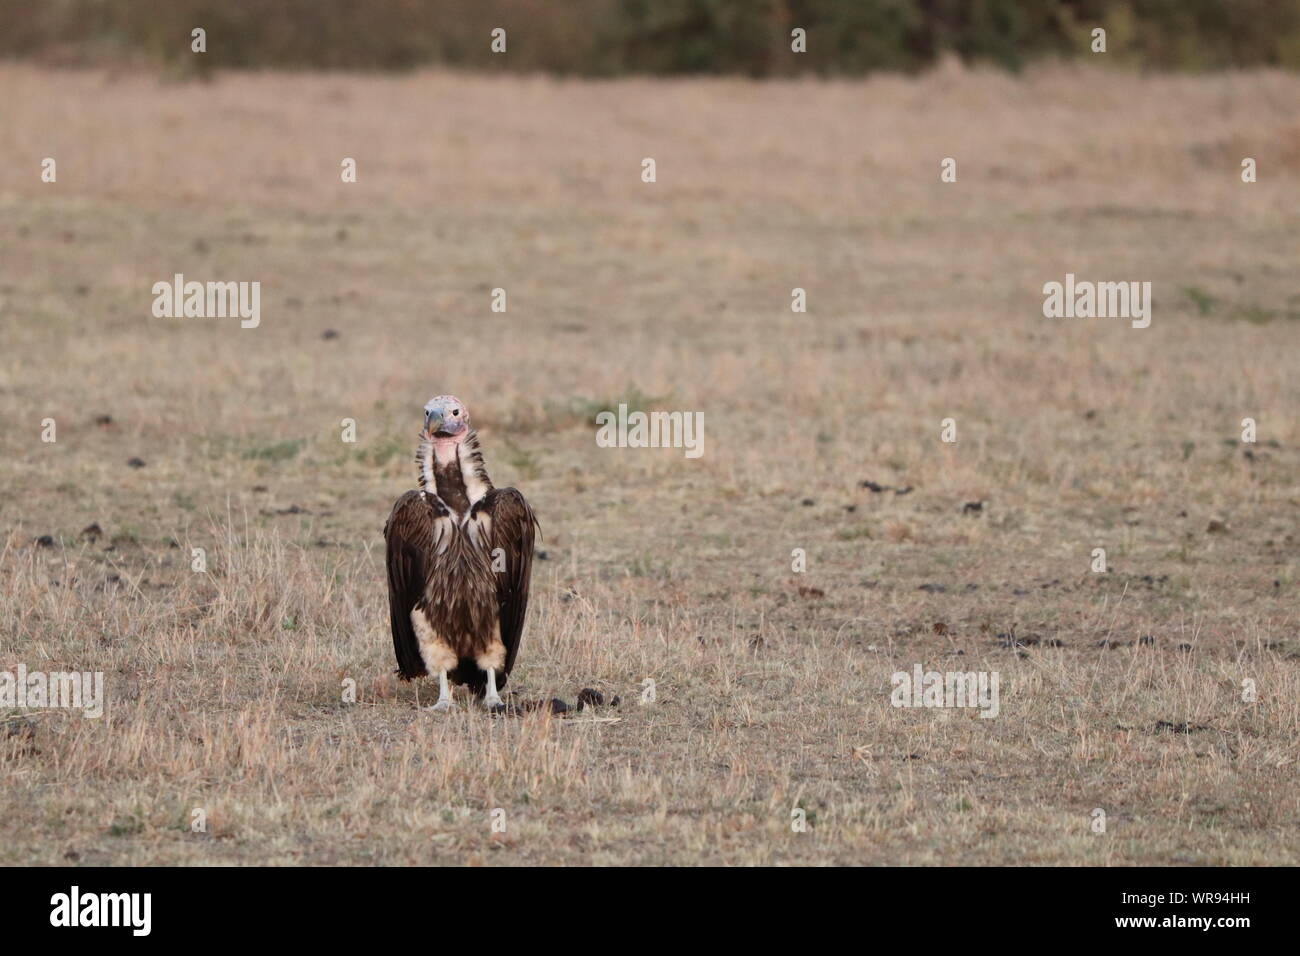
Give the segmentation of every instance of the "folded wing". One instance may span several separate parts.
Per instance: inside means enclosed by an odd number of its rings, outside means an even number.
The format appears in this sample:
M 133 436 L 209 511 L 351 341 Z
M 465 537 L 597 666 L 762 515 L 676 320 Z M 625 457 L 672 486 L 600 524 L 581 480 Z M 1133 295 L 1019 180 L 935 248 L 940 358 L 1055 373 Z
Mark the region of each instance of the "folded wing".
M 511 671 L 520 645 L 528 601 L 535 532 L 538 526 L 534 513 L 520 492 L 512 487 L 491 490 L 474 508 L 486 510 L 491 518 L 490 544 L 495 568 L 501 569 L 500 557 L 504 559 L 504 568 L 496 573 L 501 638 L 507 653 L 504 669 L 507 675 Z
M 391 628 L 400 677 L 407 680 L 426 675 L 426 670 L 411 620 L 411 612 L 423 599 L 429 573 L 435 522 L 439 510 L 445 511 L 437 501 L 416 491 L 409 491 L 396 502 L 384 530 L 387 550 L 387 563 Z

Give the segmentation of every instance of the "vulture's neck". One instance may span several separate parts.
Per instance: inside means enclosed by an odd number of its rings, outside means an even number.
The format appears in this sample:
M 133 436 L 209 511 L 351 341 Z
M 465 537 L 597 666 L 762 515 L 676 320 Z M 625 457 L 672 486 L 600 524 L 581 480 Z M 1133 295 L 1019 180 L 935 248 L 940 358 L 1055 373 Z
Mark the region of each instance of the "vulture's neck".
M 449 509 L 461 516 L 466 515 L 472 506 L 493 488 L 485 467 L 475 432 L 471 431 L 463 441 L 422 439 L 417 457 L 420 468 L 420 490 L 436 494 Z

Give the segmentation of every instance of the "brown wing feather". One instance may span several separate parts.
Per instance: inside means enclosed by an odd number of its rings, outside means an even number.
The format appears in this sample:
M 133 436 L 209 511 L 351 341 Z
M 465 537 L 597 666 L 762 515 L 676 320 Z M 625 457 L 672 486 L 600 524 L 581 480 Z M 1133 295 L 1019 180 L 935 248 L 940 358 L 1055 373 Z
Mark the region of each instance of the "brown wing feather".
M 417 491 L 409 491 L 396 502 L 384 530 L 387 549 L 387 566 L 389 590 L 390 622 L 399 675 L 406 681 L 427 674 L 410 615 L 411 611 L 424 597 L 437 503 Z
M 501 548 L 505 557 L 505 570 L 496 574 L 501 639 L 506 648 L 505 674 L 510 673 L 519 649 L 527 608 L 537 519 L 520 492 L 513 488 L 498 488 L 489 492 L 476 506 L 484 508 L 491 514 L 491 549 Z

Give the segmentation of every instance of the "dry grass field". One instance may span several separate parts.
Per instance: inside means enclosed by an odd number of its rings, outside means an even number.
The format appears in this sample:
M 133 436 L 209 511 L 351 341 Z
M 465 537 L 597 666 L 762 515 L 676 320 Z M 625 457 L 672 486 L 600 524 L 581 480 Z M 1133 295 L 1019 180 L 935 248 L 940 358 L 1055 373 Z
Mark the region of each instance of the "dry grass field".
M 1300 864 L 1300 575 L 1300 78 L 1274 71 L 1172 78 L 1044 66 L 1017 77 L 947 66 L 925 76 L 848 82 L 706 80 L 589 82 L 454 76 L 220 75 L 211 83 L 0 65 L 0 670 L 103 670 L 109 703 L 101 720 L 54 710 L 0 711 L 0 862 L 8 864 Z M 448 717 L 421 711 L 434 689 L 397 683 L 388 626 L 381 529 L 395 497 L 416 484 L 412 458 L 423 402 L 450 391 L 471 408 L 494 480 L 523 490 L 543 524 L 523 651 L 507 690 L 572 701 L 587 686 L 622 702 L 564 717 L 492 718 L 463 704 Z M 705 451 L 597 448 L 593 417 L 616 403 L 705 413 Z M 890 707 L 891 674 L 916 666 L 1000 674 L 1000 714 Z M 180 272 L 189 279 L 262 282 L 261 321 L 153 318 L 151 285 Z M 1079 278 L 1153 282 L 1154 321 L 1043 318 L 1043 283 Z M 938 181 L 943 157 L 958 159 L 958 182 Z M 1241 158 L 1258 160 L 1259 183 L 1241 182 Z M 357 159 L 358 182 L 340 182 L 342 158 Z M 1240 442 L 1244 417 L 1258 421 L 1258 443 Z M 808 313 L 790 311 L 793 287 L 807 290 Z M 45 156 L 57 159 L 57 183 L 39 181 Z M 489 310 L 495 287 L 507 289 L 508 313 Z M 640 181 L 642 158 L 657 160 L 657 183 Z M 208 572 L 191 571 L 191 548 L 206 549 Z M 341 441 L 342 419 L 356 419 L 357 443 Z M 940 441 L 942 419 L 956 420 L 957 442 Z

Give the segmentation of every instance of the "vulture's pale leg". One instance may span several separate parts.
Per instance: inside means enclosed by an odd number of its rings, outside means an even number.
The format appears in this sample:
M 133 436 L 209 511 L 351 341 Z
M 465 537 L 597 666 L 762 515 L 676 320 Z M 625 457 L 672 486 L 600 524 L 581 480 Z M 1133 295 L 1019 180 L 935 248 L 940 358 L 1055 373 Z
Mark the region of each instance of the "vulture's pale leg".
M 483 706 L 488 709 L 504 706 L 503 702 L 498 693 L 494 667 L 488 666 L 485 670 L 487 681 L 485 698 L 484 696 Z
M 449 645 L 432 627 L 423 608 L 417 607 L 412 610 L 411 618 L 418 643 L 419 651 L 429 674 L 439 673 L 439 699 L 429 710 L 441 712 L 452 710 L 452 700 L 447 677 L 448 671 L 456 667 L 458 658 L 456 654 Z
M 491 709 L 505 706 L 498 693 L 495 670 L 505 668 L 506 651 L 500 636 L 499 621 L 494 624 L 494 630 L 485 650 L 476 657 L 477 666 L 486 673 L 486 692 L 483 702 L 484 708 Z
M 437 702 L 428 709 L 432 711 L 443 712 L 451 710 L 453 705 L 447 674 L 445 670 L 439 672 L 439 697 Z

